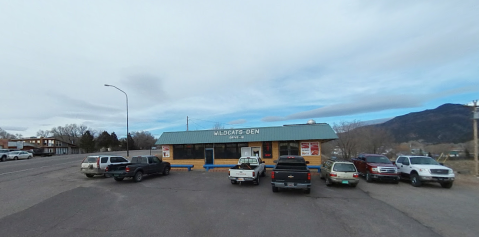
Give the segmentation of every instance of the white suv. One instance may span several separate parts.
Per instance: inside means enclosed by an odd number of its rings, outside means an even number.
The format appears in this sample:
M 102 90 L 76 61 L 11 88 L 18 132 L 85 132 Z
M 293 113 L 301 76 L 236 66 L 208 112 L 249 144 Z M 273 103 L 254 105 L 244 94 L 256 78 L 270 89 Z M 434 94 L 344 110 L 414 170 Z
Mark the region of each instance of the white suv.
M 449 168 L 444 166 L 433 159 L 429 157 L 423 156 L 399 156 L 396 160 L 395 165 L 397 166 L 399 175 L 401 179 L 407 179 L 411 180 L 411 184 L 415 187 L 421 186 L 423 182 L 435 182 L 439 183 L 444 188 L 451 188 L 453 184 L 455 177 L 453 170 Z
M 98 155 L 96 156 L 89 156 L 85 158 L 82 162 L 81 167 L 81 172 L 85 174 L 86 176 L 90 178 L 94 176 L 95 175 L 104 175 L 105 169 L 108 165 L 113 164 L 125 164 L 130 162 L 125 158 L 121 156 L 106 156 Z

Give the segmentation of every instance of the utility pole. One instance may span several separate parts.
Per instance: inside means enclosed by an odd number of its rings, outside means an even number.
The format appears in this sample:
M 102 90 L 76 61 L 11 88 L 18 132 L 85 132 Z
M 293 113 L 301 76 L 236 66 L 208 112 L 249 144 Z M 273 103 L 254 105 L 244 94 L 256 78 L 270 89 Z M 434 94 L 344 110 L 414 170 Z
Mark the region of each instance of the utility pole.
M 476 176 L 479 176 L 478 163 L 478 139 L 477 122 L 478 118 L 479 120 L 479 115 L 477 111 L 477 100 L 474 100 L 473 103 L 473 121 L 474 139 L 474 150 L 475 168 L 475 172 Z
M 188 115 L 187 117 L 187 132 L 188 130 Z

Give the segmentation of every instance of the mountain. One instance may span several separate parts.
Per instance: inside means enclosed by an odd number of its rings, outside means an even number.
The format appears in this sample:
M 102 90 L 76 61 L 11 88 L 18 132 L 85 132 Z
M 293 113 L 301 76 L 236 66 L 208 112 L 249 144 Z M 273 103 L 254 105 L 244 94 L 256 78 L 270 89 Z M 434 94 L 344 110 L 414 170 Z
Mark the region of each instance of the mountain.
M 445 104 L 434 109 L 411 113 L 401 116 L 396 117 L 384 123 L 375 125 L 390 131 L 395 138 L 396 142 L 407 142 L 413 140 L 421 140 L 428 143 L 459 143 L 469 141 L 473 139 L 472 111 L 471 108 L 458 104 Z

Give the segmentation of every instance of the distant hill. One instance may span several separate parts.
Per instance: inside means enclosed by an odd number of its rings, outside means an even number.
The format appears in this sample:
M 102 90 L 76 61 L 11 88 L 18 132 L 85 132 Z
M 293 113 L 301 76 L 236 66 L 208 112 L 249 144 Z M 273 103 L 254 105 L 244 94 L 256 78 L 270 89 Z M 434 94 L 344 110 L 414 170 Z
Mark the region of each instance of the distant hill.
M 395 142 L 407 142 L 413 140 L 421 140 L 430 143 L 460 143 L 472 140 L 473 136 L 472 113 L 471 108 L 458 104 L 444 104 L 435 109 L 427 110 L 420 112 L 411 113 L 401 116 L 396 117 L 388 121 L 381 124 L 373 125 L 389 130 L 395 138 Z

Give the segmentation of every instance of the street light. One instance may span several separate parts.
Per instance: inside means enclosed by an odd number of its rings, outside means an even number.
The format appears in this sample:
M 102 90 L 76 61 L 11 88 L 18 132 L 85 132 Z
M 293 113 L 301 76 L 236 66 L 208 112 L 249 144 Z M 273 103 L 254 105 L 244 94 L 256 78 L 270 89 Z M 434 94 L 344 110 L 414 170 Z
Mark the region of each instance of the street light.
M 129 143 L 128 141 L 129 139 L 128 135 L 129 137 L 128 120 L 128 98 L 127 93 L 115 86 L 114 85 L 104 84 L 104 86 L 111 87 L 113 87 L 120 91 L 124 93 L 126 97 L 126 121 L 127 135 L 126 139 L 127 143 L 127 157 L 129 157 Z

